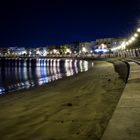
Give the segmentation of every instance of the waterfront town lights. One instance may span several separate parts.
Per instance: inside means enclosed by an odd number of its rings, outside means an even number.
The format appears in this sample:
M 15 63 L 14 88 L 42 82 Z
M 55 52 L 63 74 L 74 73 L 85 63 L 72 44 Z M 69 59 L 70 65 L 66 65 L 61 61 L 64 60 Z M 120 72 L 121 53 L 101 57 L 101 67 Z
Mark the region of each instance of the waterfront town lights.
M 36 54 L 39 55 L 40 53 L 39 49 L 38 51 L 37 49 Z
M 66 53 L 71 53 L 71 51 L 68 47 L 66 50 Z
M 56 54 L 57 52 L 57 50 L 55 49 L 53 49 L 53 53 Z
M 83 47 L 82 50 L 82 52 L 86 53 L 85 52 L 87 51 L 85 47 Z

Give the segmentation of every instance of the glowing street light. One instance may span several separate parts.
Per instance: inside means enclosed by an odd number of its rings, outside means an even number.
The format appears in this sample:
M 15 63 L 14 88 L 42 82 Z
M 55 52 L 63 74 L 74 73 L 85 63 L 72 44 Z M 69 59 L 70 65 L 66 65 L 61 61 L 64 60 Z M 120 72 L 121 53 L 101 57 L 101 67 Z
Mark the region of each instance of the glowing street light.
M 140 32 L 140 28 L 139 29 L 138 27 L 137 32 Z
M 134 41 L 135 41 L 135 37 L 131 37 L 131 40 Z
M 128 42 L 130 43 L 128 44 L 130 44 L 134 41 L 130 39 Z
M 135 32 L 134 37 L 138 37 L 138 34 L 136 33 Z
M 120 46 L 115 46 L 117 47 L 110 49 L 113 51 L 121 50 L 122 48 L 122 50 L 127 48 L 125 47 L 128 46 L 132 43 L 136 41 L 137 37 L 139 37 L 140 30 L 140 26 L 137 30 L 138 31 L 134 33 L 133 36 L 131 36 L 129 40 L 127 42 L 123 42 Z
M 126 45 L 129 45 L 129 42 L 126 42 Z

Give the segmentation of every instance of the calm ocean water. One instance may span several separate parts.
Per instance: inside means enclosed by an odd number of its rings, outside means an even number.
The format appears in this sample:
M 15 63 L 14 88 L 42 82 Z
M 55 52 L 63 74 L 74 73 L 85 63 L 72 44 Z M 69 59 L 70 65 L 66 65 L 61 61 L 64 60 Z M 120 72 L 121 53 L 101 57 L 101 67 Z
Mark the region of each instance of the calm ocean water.
M 93 67 L 93 62 L 89 62 L 85 60 L 65 59 L 25 59 L 21 58 L 19 59 L 0 59 L 0 94 L 4 94 L 19 90 L 26 89 L 33 87 L 38 86 L 45 84 L 49 82 L 54 82 L 52 81 L 57 80 L 64 77 L 71 76 L 80 72 L 82 72 L 86 71 L 90 68 Z

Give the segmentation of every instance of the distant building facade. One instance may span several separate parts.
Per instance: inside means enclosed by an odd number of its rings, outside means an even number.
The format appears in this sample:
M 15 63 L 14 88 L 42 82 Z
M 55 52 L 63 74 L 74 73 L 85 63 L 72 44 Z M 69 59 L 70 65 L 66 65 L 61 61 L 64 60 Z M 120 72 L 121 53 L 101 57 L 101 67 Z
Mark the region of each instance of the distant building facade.
M 102 46 L 103 43 L 106 47 L 107 48 L 109 49 L 120 45 L 125 41 L 127 40 L 124 38 L 104 38 L 102 39 L 96 39 L 96 47 L 98 47 Z
M 8 48 L 8 50 L 9 52 L 14 54 L 17 55 L 25 55 L 26 53 L 26 49 L 22 47 L 12 47 Z
M 81 52 L 86 53 L 92 53 L 95 46 L 96 45 L 95 41 L 92 41 L 88 42 L 81 42 L 79 45 L 80 49 L 80 53 L 83 53 Z
M 73 53 L 79 53 L 77 54 L 82 53 L 91 53 L 95 45 L 95 41 L 92 41 L 88 42 L 75 42 L 68 44 L 62 45 L 64 46 L 70 50 L 72 54 Z

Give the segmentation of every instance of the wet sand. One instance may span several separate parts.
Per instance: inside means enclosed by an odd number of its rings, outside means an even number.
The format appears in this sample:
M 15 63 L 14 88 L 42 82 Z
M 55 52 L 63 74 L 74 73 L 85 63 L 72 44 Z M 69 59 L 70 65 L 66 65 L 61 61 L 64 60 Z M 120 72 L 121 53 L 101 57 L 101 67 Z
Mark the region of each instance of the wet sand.
M 115 72 L 114 68 L 112 64 L 104 61 L 95 61 L 95 67 L 86 72 L 81 73 L 74 76 L 68 77 L 40 87 L 31 89 L 30 90 L 17 92 L 10 95 L 2 96 L 0 98 L 0 140 L 99 140 L 101 137 L 113 113 L 125 86 L 125 82 L 121 79 L 119 73 Z

